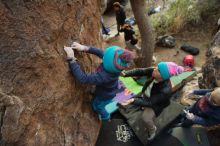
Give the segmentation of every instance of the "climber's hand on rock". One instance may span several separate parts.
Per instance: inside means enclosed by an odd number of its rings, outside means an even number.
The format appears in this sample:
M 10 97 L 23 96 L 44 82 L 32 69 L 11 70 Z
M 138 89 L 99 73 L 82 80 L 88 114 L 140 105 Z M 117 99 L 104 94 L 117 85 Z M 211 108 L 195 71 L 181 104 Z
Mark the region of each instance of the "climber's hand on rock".
M 64 51 L 66 52 L 68 60 L 69 59 L 71 59 L 76 60 L 73 49 L 74 48 L 70 47 L 64 46 Z
M 89 47 L 84 45 L 82 45 L 76 42 L 73 42 L 71 46 L 72 48 L 78 51 L 88 51 L 89 49 Z

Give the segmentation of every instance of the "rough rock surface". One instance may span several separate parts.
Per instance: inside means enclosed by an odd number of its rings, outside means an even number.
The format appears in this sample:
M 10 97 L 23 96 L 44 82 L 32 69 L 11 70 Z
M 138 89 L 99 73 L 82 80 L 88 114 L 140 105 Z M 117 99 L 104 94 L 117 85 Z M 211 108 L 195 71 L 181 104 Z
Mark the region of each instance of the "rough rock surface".
M 198 78 L 202 76 L 202 74 L 198 72 L 197 74 L 190 82 L 186 83 L 186 84 L 181 91 L 181 95 L 180 98 L 181 96 L 180 100 L 181 104 L 186 105 L 184 106 L 189 106 L 193 105 L 196 101 L 197 99 L 198 101 L 198 96 L 194 95 L 191 94 L 193 90 L 198 89 L 199 89 L 198 82 Z
M 206 62 L 203 67 L 202 69 L 203 75 L 203 79 L 202 77 L 199 81 L 200 88 L 209 88 L 220 87 L 220 31 L 218 31 L 213 40 L 207 52 L 207 58 Z
M 200 78 L 199 83 L 200 88 L 211 88 L 220 87 L 220 29 L 215 36 L 207 52 L 207 59 L 202 69 L 203 74 L 203 78 Z M 212 146 L 219 146 L 220 130 L 220 125 L 218 125 L 208 129 L 208 134 L 210 142 Z
M 55 0 L 51 1 L 39 0 L 1 0 L 0 3 L 0 129 L 0 145 L 3 146 L 67 146 L 91 146 L 95 143 L 100 126 L 96 116 L 92 111 L 90 105 L 91 96 L 89 94 L 89 86 L 82 85 L 73 78 L 69 71 L 68 65 L 65 59 L 65 54 L 63 50 L 63 45 L 69 45 L 73 41 L 77 41 L 91 45 L 100 46 L 101 42 L 100 37 L 100 1 L 96 0 Z M 83 69 L 88 72 L 94 71 L 97 62 L 92 56 L 84 54 L 76 53 L 77 57 Z

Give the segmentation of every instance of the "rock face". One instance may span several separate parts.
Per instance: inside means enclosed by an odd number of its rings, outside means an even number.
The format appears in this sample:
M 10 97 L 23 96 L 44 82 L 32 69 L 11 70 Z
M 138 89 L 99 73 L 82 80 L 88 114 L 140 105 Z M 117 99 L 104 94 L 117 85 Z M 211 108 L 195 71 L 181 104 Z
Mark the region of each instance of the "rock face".
M 207 58 L 206 62 L 203 67 L 202 69 L 203 75 L 203 79 L 202 77 L 199 81 L 200 88 L 209 88 L 220 87 L 220 31 L 218 31 L 213 40 L 210 47 L 209 48 L 207 52 Z
M 194 104 L 198 98 L 197 98 L 198 96 L 191 94 L 193 90 L 199 89 L 198 82 L 198 78 L 202 76 L 202 75 L 197 69 L 196 72 L 197 70 L 197 75 L 195 77 L 194 76 L 192 80 L 187 83 L 186 84 L 181 91 L 180 102 L 182 105 L 186 106 L 190 106 Z
M 67 146 L 91 146 L 95 143 L 100 126 L 96 116 L 92 111 L 90 105 L 91 97 L 89 93 L 90 87 L 81 84 L 75 80 L 70 73 L 63 49 L 63 45 L 69 45 L 73 41 L 77 41 L 83 43 L 100 47 L 101 42 L 100 37 L 100 2 L 97 0 L 55 0 L 51 1 L 39 0 L 1 0 L 0 3 L 0 112 L 0 145 L 3 146 Z M 85 54 L 77 53 L 76 56 L 83 69 L 88 72 L 94 71 L 97 62 L 92 56 Z
M 203 78 L 200 78 L 199 83 L 200 88 L 211 88 L 220 87 L 220 29 L 215 36 L 212 42 L 210 47 L 207 52 L 207 59 L 202 69 L 203 74 Z M 209 128 L 208 132 L 209 140 L 212 146 L 217 146 L 219 145 L 220 131 L 220 125 Z

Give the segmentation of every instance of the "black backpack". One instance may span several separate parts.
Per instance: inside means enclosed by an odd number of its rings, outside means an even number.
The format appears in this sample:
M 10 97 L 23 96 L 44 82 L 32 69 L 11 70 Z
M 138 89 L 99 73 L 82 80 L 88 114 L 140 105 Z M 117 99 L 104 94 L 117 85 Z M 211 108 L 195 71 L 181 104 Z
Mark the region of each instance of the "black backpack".
M 193 55 L 198 55 L 199 53 L 199 49 L 187 44 L 185 44 L 181 46 L 181 50 L 182 50 Z

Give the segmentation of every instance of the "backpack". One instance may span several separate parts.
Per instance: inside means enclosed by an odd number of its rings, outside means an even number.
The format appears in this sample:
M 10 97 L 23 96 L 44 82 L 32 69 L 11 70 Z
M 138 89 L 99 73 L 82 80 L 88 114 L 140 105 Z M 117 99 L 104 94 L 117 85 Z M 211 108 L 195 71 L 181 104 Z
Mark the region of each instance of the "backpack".
M 198 55 L 199 53 L 199 49 L 187 44 L 185 44 L 181 46 L 181 50 L 182 50 L 193 55 Z
M 176 44 L 175 38 L 171 36 L 167 35 L 163 36 L 159 36 L 156 41 L 156 45 L 160 47 L 164 47 L 173 48 Z

